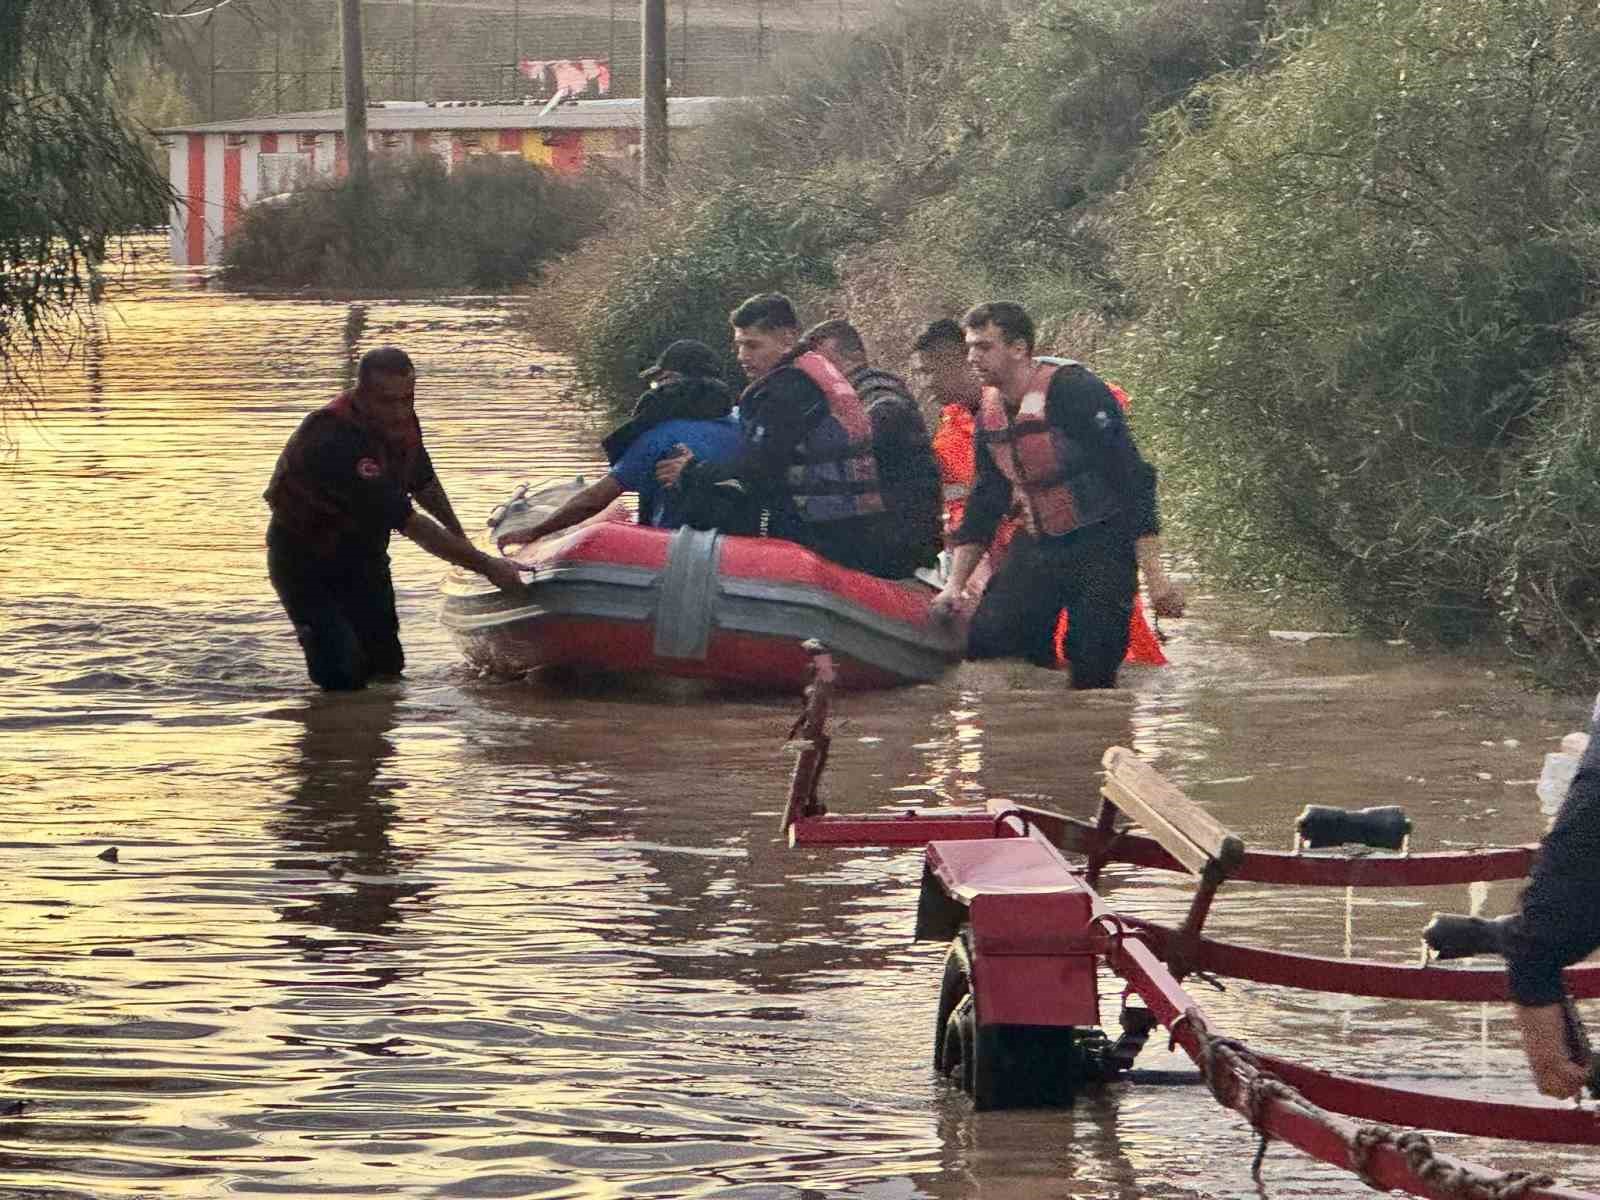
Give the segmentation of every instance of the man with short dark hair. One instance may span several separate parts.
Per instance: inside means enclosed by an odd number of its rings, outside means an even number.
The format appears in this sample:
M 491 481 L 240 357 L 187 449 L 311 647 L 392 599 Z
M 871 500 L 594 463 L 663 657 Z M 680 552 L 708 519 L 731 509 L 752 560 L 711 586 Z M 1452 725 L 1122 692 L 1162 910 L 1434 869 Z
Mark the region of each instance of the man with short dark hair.
M 750 381 L 739 399 L 739 421 L 745 444 L 740 460 L 728 468 L 706 463 L 686 449 L 657 463 L 656 476 L 664 486 L 701 487 L 737 479 L 767 512 L 767 534 L 798 543 L 847 568 L 882 574 L 894 556 L 898 530 L 892 514 L 887 513 L 872 443 L 871 424 L 862 401 L 836 366 L 801 342 L 799 322 L 790 299 L 776 292 L 751 296 L 729 314 L 737 358 Z
M 848 320 L 835 319 L 816 324 L 802 338 L 843 372 L 866 407 L 872 427 L 873 446 L 887 507 L 899 527 L 893 542 L 883 547 L 884 557 L 876 573 L 895 578 L 909 577 L 917 568 L 935 566 L 940 545 L 940 516 L 941 498 L 938 467 L 924 418 L 904 379 L 869 364 L 863 338 Z
M 516 564 L 480 552 L 466 538 L 428 456 L 414 407 L 415 371 L 406 352 L 393 346 L 368 351 L 359 364 L 357 386 L 303 419 L 281 453 L 264 496 L 273 512 L 266 534 L 270 580 L 297 634 L 312 681 L 325 690 L 359 690 L 374 676 L 400 674 L 404 664 L 387 550 L 391 531 L 397 529 L 436 557 L 482 574 L 508 592 L 521 586 Z M 412 509 L 412 499 L 438 518 L 438 523 Z
M 738 486 L 664 487 L 655 478 L 656 463 L 685 446 L 700 460 L 716 465 L 736 461 L 743 443 L 737 426 L 729 417 L 734 395 L 720 377 L 723 363 L 713 350 L 698 340 L 682 339 L 670 343 L 651 366 L 639 373 L 649 387 L 637 400 L 631 418 L 601 442 L 611 470 L 561 505 L 544 521 L 501 539 L 500 548 L 532 542 L 568 528 L 599 513 L 628 490 L 639 494 L 638 523 L 668 530 L 686 526 L 744 535 L 759 532 L 759 515 Z
M 1071 613 L 1065 649 L 1075 688 L 1112 688 L 1127 647 L 1133 598 L 1142 566 L 1157 615 L 1182 616 L 1183 595 L 1161 565 L 1154 471 L 1138 453 L 1115 396 L 1101 379 L 1073 360 L 1034 358 L 1034 325 L 1019 304 L 996 302 L 975 306 L 962 320 L 969 361 L 985 386 L 977 415 L 977 478 L 960 527 L 951 539 L 955 549 L 949 581 L 935 602 L 936 611 L 955 612 L 969 577 L 1014 500 L 1020 504 L 1024 526 L 1002 568 L 986 590 L 970 627 L 968 653 L 973 658 L 1022 657 L 1042 667 L 1055 664 L 1053 632 L 1061 608 Z

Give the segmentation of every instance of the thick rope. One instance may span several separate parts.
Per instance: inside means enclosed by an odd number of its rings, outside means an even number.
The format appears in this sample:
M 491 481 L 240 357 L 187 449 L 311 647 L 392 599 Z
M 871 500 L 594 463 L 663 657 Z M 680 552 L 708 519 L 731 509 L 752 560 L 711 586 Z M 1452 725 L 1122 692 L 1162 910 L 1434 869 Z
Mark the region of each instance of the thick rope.
M 1357 1130 L 1351 1152 L 1351 1165 L 1363 1182 L 1378 1190 L 1386 1190 L 1370 1174 L 1371 1157 L 1378 1146 L 1386 1146 L 1400 1153 L 1417 1178 L 1435 1188 L 1466 1200 L 1521 1200 L 1530 1190 L 1552 1186 L 1556 1179 L 1547 1173 L 1519 1170 L 1488 1176 L 1439 1159 L 1429 1137 L 1418 1131 L 1397 1129 L 1383 1124 L 1367 1124 Z
M 1521 1200 L 1531 1191 L 1552 1186 L 1557 1180 L 1548 1173 L 1521 1170 L 1493 1173 L 1448 1162 L 1439 1156 L 1425 1133 L 1378 1124 L 1364 1124 L 1357 1129 L 1350 1147 L 1348 1166 L 1366 1185 L 1380 1191 L 1390 1190 L 1372 1174 L 1374 1151 L 1383 1146 L 1400 1153 L 1416 1179 L 1459 1200 Z M 1273 1101 L 1325 1122 L 1329 1116 L 1287 1083 L 1263 1071 L 1246 1046 L 1237 1040 L 1211 1034 L 1197 1010 L 1189 1009 L 1170 1026 L 1174 1037 L 1185 1022 L 1195 1034 L 1202 1074 L 1218 1103 L 1237 1112 L 1240 1086 L 1244 1086 L 1243 1109 L 1253 1130 L 1262 1138 L 1251 1172 L 1257 1179 L 1270 1136 L 1264 1127 L 1269 1103 Z

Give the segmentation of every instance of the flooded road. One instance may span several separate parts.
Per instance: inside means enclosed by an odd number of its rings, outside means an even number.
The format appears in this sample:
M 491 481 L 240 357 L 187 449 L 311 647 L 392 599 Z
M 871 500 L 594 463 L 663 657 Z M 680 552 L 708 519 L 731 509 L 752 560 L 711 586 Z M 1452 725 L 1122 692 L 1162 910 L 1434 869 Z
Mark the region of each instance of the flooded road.
M 339 390 L 361 351 L 395 341 L 419 362 L 419 410 L 441 478 L 470 529 L 518 482 L 593 470 L 596 425 L 568 394 L 567 364 L 506 327 L 499 302 L 472 297 L 354 303 L 223 296 L 170 269 L 150 243 L 102 308 L 103 328 L 80 363 L 51 372 L 0 487 L 0 1198 L 241 1196 L 903 1198 L 1365 1196 L 1356 1178 L 1272 1147 L 1258 1188 L 1246 1123 L 1214 1105 L 1184 1061 L 1152 1045 L 1140 1062 L 1155 1077 L 1109 1088 L 1068 1112 L 975 1113 L 927 1064 L 942 947 L 910 942 L 920 862 L 917 853 L 788 851 L 774 838 L 791 704 L 645 687 L 611 694 L 476 678 L 435 622 L 440 563 L 398 538 L 393 553 L 409 667 L 405 681 L 334 700 L 315 695 L 265 576 L 261 492 L 280 446 L 303 414 Z M 1191 619 L 1172 624 L 1171 668 L 1129 671 L 1118 693 L 1074 696 L 1052 675 L 1018 667 L 962 668 L 937 685 L 844 700 L 825 792 L 835 811 L 1003 796 L 1089 815 L 1103 747 L 1132 744 L 1254 844 L 1283 846 L 1304 803 L 1406 804 L 1422 849 L 1531 840 L 1543 829 L 1532 787 L 1543 753 L 1584 718 L 1588 698 L 1532 696 L 1480 665 L 1375 643 L 1271 638 L 1267 621 L 1197 587 Z M 1239 985 L 1197 992 L 1224 1031 L 1321 1066 L 1401 1081 L 1446 1081 L 1484 1096 L 1531 1095 L 1506 1011 L 1474 1005 L 1409 1005 Z M 1469 907 L 1467 888 L 1339 893 L 1226 887 L 1211 917 L 1217 936 L 1315 952 L 1411 962 L 1430 911 Z M 1448 1151 L 1502 1168 L 1543 1166 L 1571 1183 L 1600 1188 L 1600 1165 L 1589 1152 L 1439 1138 Z M 1188 898 L 1176 881 L 1108 872 L 1107 890 L 1127 910 L 1175 920 Z M 1507 911 L 1514 889 L 1495 884 L 1484 911 Z M 1102 1010 L 1114 1022 L 1116 988 L 1104 980 Z

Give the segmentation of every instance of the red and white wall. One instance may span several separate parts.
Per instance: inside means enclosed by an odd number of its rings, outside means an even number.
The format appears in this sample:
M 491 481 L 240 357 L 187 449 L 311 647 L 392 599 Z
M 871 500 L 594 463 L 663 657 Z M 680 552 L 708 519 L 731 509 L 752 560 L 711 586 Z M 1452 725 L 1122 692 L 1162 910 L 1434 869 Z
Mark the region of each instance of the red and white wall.
M 171 254 L 174 264 L 187 265 L 220 262 L 224 239 L 234 230 L 241 210 L 261 198 L 262 155 L 280 155 L 286 141 L 289 154 L 299 154 L 298 135 L 271 133 L 254 134 L 188 133 L 175 135 L 170 144 L 170 180 L 178 198 L 171 213 Z M 307 171 L 318 170 L 315 154 L 302 156 Z M 332 156 L 332 135 L 322 135 L 330 144 L 325 155 Z
M 263 198 L 317 178 L 342 177 L 348 168 L 343 133 L 195 133 L 170 135 L 170 181 L 178 197 L 171 214 L 171 257 L 175 265 L 219 264 L 225 242 L 236 227 L 242 210 Z M 516 154 L 560 173 L 579 172 L 588 158 L 622 155 L 638 138 L 637 128 L 554 131 L 515 128 L 482 131 L 412 130 L 369 133 L 370 153 L 433 153 L 450 168 L 479 153 Z

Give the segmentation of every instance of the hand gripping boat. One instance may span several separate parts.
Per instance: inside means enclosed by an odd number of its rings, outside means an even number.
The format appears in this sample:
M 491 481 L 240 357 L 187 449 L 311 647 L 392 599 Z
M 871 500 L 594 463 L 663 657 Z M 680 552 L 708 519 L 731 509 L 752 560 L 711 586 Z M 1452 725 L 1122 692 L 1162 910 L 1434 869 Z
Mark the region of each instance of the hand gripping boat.
M 821 639 L 833 653 L 842 686 L 861 690 L 934 680 L 961 658 L 965 628 L 934 621 L 928 611 L 935 589 L 918 581 L 888 581 L 840 567 L 791 542 L 686 529 L 668 531 L 631 524 L 617 510 L 518 550 L 514 557 L 525 568 L 526 592 L 513 597 L 477 575 L 459 569 L 445 580 L 441 620 L 471 662 L 501 674 L 543 667 L 680 676 L 796 693 L 805 686 L 810 661 L 801 643 Z M 520 490 L 490 517 L 489 540 L 534 524 L 582 486 L 580 482 Z

